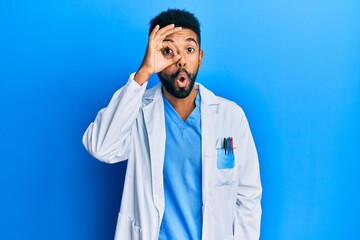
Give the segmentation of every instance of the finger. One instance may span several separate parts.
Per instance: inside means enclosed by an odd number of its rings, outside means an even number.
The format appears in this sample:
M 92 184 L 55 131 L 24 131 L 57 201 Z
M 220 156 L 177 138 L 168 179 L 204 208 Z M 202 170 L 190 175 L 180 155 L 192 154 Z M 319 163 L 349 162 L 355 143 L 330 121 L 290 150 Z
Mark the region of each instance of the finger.
M 159 24 L 158 26 L 157 24 L 151 32 L 149 36 L 150 39 L 153 39 L 160 28 Z
M 160 43 L 169 35 L 182 29 L 181 27 L 175 27 L 175 26 L 173 23 L 162 28 L 158 25 L 153 29 L 149 37 L 151 41 L 155 42 Z
M 183 28 L 181 27 L 175 27 L 175 25 L 173 24 L 160 29 L 158 32 L 159 35 L 169 35 L 169 33 L 181 30 Z
M 164 39 L 168 36 L 172 34 L 181 30 L 183 28 L 181 27 L 175 27 L 177 28 L 170 29 L 166 31 L 161 34 L 160 33 L 160 38 L 163 38 Z
M 163 34 L 163 32 L 167 31 L 167 30 L 175 28 L 175 24 L 170 24 L 168 25 L 163 27 L 159 29 L 158 33 L 159 35 Z
M 182 27 L 175 27 L 175 25 L 173 24 L 169 24 L 171 25 L 168 25 L 162 28 L 157 32 L 155 37 L 159 38 L 161 41 L 167 37 L 169 35 L 175 32 L 181 31 Z
M 172 65 L 172 64 L 176 64 L 181 58 L 181 56 L 179 55 L 177 55 L 171 58 L 167 59 L 166 58 L 165 64 L 161 70 L 157 71 L 158 72 L 159 72 L 168 67 Z
M 155 42 L 156 44 L 162 46 L 160 45 L 164 43 L 162 42 L 167 42 L 169 41 L 164 41 L 169 35 L 178 31 L 181 30 L 181 27 L 177 28 L 175 28 L 171 30 L 169 30 L 163 33 L 163 35 L 156 35 L 153 40 L 154 44 Z

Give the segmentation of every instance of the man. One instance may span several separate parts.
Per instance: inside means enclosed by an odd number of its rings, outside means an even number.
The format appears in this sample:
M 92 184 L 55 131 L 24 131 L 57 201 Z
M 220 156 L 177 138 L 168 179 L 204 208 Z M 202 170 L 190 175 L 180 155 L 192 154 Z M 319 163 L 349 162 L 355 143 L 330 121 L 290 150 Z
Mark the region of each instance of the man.
M 170 9 L 161 13 L 151 21 L 147 50 L 141 66 L 136 73 L 130 75 L 128 82 L 115 93 L 108 106 L 99 112 L 94 122 L 90 124 L 83 137 L 83 142 L 87 150 L 96 158 L 104 162 L 113 163 L 128 159 L 124 188 L 115 239 L 182 239 L 204 239 L 208 240 L 241 239 L 247 240 L 259 239 L 260 231 L 261 207 L 260 203 L 262 191 L 257 154 L 246 118 L 241 108 L 233 102 L 216 96 L 201 85 L 195 82 L 198 71 L 202 64 L 203 52 L 200 47 L 201 43 L 199 22 L 194 15 L 184 10 Z M 151 89 L 146 90 L 147 81 L 153 73 L 157 73 L 161 83 Z

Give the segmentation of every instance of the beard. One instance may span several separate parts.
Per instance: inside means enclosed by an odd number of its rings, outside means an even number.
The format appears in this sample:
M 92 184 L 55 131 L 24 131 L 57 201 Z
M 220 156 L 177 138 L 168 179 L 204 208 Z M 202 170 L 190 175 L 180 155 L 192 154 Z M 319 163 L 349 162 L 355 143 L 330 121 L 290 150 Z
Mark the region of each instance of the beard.
M 189 95 L 193 88 L 195 83 L 196 78 L 198 73 L 198 68 L 195 73 L 190 73 L 186 70 L 184 69 L 180 69 L 175 72 L 176 73 L 170 74 L 166 74 L 162 72 L 158 72 L 158 76 L 163 86 L 164 86 L 168 93 L 175 97 L 180 99 L 185 98 Z M 176 86 L 176 80 L 178 76 L 181 73 L 185 73 L 189 79 L 190 83 L 187 88 L 180 88 Z

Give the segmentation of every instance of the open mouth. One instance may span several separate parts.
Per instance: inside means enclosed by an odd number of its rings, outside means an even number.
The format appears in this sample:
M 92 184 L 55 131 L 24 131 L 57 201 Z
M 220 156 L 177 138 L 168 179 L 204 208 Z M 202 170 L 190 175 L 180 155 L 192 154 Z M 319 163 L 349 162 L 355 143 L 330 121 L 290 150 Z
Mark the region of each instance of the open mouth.
M 188 80 L 187 74 L 184 72 L 180 72 L 177 77 L 176 79 L 177 85 L 178 83 L 179 88 L 183 88 L 187 86 L 187 81 L 185 80 Z

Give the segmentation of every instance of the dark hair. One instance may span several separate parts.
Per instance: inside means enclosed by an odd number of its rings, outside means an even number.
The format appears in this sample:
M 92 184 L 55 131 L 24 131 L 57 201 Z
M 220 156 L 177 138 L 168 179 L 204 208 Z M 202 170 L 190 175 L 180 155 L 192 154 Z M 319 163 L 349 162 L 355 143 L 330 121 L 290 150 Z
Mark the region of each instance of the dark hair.
M 194 15 L 194 14 L 189 12 L 185 10 L 175 9 L 169 9 L 167 10 L 162 12 L 151 20 L 150 24 L 149 35 L 153 29 L 154 29 L 156 25 L 160 25 L 160 28 L 164 27 L 170 24 L 175 24 L 176 27 L 180 27 L 192 30 L 197 36 L 199 44 L 199 46 L 201 41 L 200 28 L 200 24 L 198 20 Z

